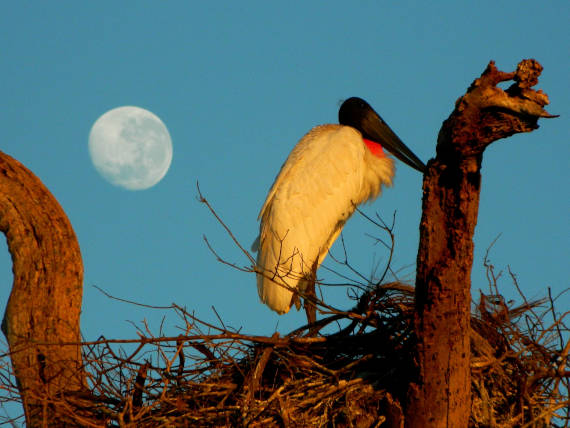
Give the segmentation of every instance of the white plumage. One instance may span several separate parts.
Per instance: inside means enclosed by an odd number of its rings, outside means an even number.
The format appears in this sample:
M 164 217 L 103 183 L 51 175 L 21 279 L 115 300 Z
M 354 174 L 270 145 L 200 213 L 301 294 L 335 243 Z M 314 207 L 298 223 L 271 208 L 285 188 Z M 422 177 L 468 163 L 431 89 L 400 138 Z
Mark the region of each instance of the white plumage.
M 257 285 L 260 299 L 272 309 L 280 314 L 286 313 L 296 300 L 295 291 L 303 293 L 314 268 L 318 268 L 341 231 L 346 221 L 353 213 L 357 205 L 377 197 L 380 193 L 383 185 L 391 186 L 394 173 L 394 162 L 383 153 L 379 144 L 374 155 L 367 145 L 378 143 L 365 142 L 359 126 L 330 125 L 316 126 L 298 142 L 281 168 L 260 212 L 260 233 L 253 246 L 258 252 L 257 261 Z
M 310 274 L 317 256 L 317 267 L 321 264 L 331 246 L 358 204 L 377 197 L 381 190 L 381 185 L 391 185 L 394 172 L 393 161 L 387 157 L 378 157 L 372 154 L 365 144 L 360 133 L 351 127 L 339 125 L 323 125 L 313 129 L 299 141 L 282 167 L 259 214 L 261 221 L 257 265 L 264 273 L 257 276 L 258 291 L 262 301 L 279 314 L 289 312 L 294 292 L 278 284 L 283 284 L 303 292 L 305 287 L 303 279 Z

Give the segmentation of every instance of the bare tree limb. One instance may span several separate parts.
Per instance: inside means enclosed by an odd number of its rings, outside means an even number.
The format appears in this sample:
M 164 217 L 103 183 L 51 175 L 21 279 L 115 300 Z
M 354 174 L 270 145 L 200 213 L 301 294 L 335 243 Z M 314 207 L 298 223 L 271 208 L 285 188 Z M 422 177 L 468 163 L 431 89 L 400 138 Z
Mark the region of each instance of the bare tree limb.
M 531 89 L 537 82 L 543 67 L 536 60 L 522 60 L 515 72 L 507 73 L 498 70 L 493 61 L 456 103 L 455 109 L 443 124 L 438 137 L 436 158 L 429 161 L 423 184 L 423 210 L 420 228 L 420 242 L 417 261 L 415 326 L 418 341 L 417 360 L 419 366 L 418 381 L 410 386 L 408 394 L 409 402 L 406 414 L 406 425 L 410 427 L 467 427 L 471 408 L 470 387 L 470 276 L 473 259 L 473 235 L 477 219 L 481 176 L 480 171 L 483 153 L 486 147 L 496 140 L 521 132 L 530 132 L 538 127 L 538 119 L 553 117 L 542 108 L 549 102 L 544 92 Z M 515 80 L 514 84 L 505 91 L 495 85 L 506 80 Z
M 79 318 L 81 309 L 83 274 L 83 267 L 79 246 L 73 229 L 60 205 L 38 178 L 18 161 L 0 151 L 0 229 L 6 234 L 8 246 L 13 262 L 14 283 L 4 316 L 2 329 L 8 340 L 13 364 L 23 402 L 27 426 L 38 426 L 47 420 L 54 421 L 53 409 L 45 405 L 46 399 L 83 390 L 85 383 L 80 346 L 56 346 L 61 342 L 80 342 Z M 40 343 L 54 344 L 46 347 Z

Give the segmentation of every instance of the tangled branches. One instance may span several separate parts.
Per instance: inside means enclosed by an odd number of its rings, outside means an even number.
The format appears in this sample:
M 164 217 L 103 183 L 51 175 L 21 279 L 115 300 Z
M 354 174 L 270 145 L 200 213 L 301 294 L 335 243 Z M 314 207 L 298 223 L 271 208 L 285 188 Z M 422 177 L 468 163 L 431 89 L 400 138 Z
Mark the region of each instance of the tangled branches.
M 351 310 L 341 311 L 314 300 L 323 316 L 316 324 L 303 326 L 284 336 L 251 336 L 227 327 L 220 321 L 219 325 L 205 322 L 178 305 L 170 306 L 182 322 L 183 334 L 171 337 L 155 336 L 147 325 L 138 330 L 139 338 L 130 340 L 101 340 L 82 343 L 84 367 L 88 377 L 89 391 L 59 397 L 48 402 L 63 423 L 88 427 L 113 426 L 129 427 L 186 426 L 281 426 L 398 427 L 402 422 L 408 384 L 416 379 L 417 373 L 412 350 L 415 345 L 413 288 L 400 282 L 385 283 L 388 266 L 378 281 L 351 281 L 355 301 Z M 555 309 L 556 298 L 550 296 L 543 301 L 528 302 L 521 293 L 523 304 L 517 307 L 504 301 L 497 288 L 498 275 L 490 263 L 486 261 L 490 290 L 482 294 L 471 318 L 472 427 L 537 427 L 570 424 L 568 391 L 570 386 L 568 326 L 568 312 L 559 315 Z M 4 404 L 18 400 L 17 390 L 9 363 L 9 354 L 3 354 L 0 369 L 0 387 L 6 392 L 2 398 Z M 388 248 L 393 239 L 392 228 L 384 225 Z M 348 265 L 346 258 L 337 263 Z M 511 274 L 514 284 L 518 287 L 515 276 Z
M 91 392 L 62 398 L 50 404 L 58 409 L 62 419 L 85 426 L 328 426 L 398 426 L 407 385 L 414 376 L 414 365 L 410 358 L 414 338 L 412 326 L 413 295 L 410 288 L 395 282 L 380 287 L 362 296 L 358 303 L 365 309 L 357 317 L 358 311 L 346 312 L 343 318 L 347 326 L 331 334 L 307 338 L 308 328 L 283 337 L 250 336 L 203 322 L 176 305 L 172 307 L 186 324 L 186 333 L 177 337 L 153 337 L 149 332 L 138 340 L 102 340 L 83 344 Z M 471 426 L 495 426 L 499 427 L 546 426 L 556 412 L 561 419 L 568 421 L 568 344 L 561 343 L 565 314 L 548 327 L 544 327 L 545 310 L 552 314 L 554 302 L 525 303 L 522 307 L 510 308 L 497 296 L 482 295 L 478 308 L 472 319 L 472 375 L 473 397 Z M 5 365 L 2 374 L 3 388 L 15 389 Z M 124 348 L 114 349 L 118 344 L 134 344 L 136 348 L 128 353 Z

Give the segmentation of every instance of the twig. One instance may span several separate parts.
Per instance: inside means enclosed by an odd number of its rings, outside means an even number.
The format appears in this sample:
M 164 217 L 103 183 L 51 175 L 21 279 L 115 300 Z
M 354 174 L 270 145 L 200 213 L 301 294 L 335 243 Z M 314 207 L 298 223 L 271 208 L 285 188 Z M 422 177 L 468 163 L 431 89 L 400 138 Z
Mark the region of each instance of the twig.
M 239 242 L 235 237 L 229 228 L 221 219 L 209 203 L 203 196 L 200 189 L 198 180 L 196 185 L 199 197 L 199 202 L 204 203 L 211 213 L 218 221 L 223 227 L 236 245 L 248 258 L 253 265 L 255 265 L 255 260 L 248 251 L 243 248 Z

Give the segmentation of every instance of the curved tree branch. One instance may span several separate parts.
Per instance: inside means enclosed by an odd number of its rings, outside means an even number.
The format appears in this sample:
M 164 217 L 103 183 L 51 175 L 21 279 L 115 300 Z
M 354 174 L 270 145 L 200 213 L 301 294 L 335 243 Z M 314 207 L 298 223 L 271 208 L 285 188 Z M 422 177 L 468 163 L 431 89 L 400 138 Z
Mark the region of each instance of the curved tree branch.
M 547 113 L 542 107 L 549 103 L 546 94 L 529 88 L 537 83 L 542 67 L 536 60 L 523 60 L 514 73 L 500 72 L 492 61 L 481 76 L 473 82 L 466 94 L 457 101 L 455 109 L 443 124 L 438 137 L 436 158 L 429 161 L 423 184 L 423 210 L 420 228 L 420 241 L 417 261 L 415 325 L 418 343 L 416 358 L 419 366 L 418 383 L 410 385 L 406 422 L 408 427 L 467 427 L 471 408 L 470 389 L 470 277 L 473 259 L 473 235 L 477 219 L 481 176 L 480 171 L 483 153 L 486 147 L 494 141 L 521 132 L 529 132 L 537 128 L 538 119 L 542 117 L 556 117 Z M 495 85 L 505 80 L 515 80 L 514 84 L 505 91 Z
M 74 232 L 64 212 L 56 200 L 38 178 L 18 161 L 0 151 L 0 230 L 5 233 L 9 250 L 12 256 L 14 280 L 1 328 L 8 340 L 14 369 L 24 406 L 27 426 L 52 425 L 57 418 L 54 403 L 66 394 L 83 390 L 85 383 L 80 346 L 57 346 L 61 342 L 80 343 L 79 317 L 81 309 L 83 268 L 79 246 Z

